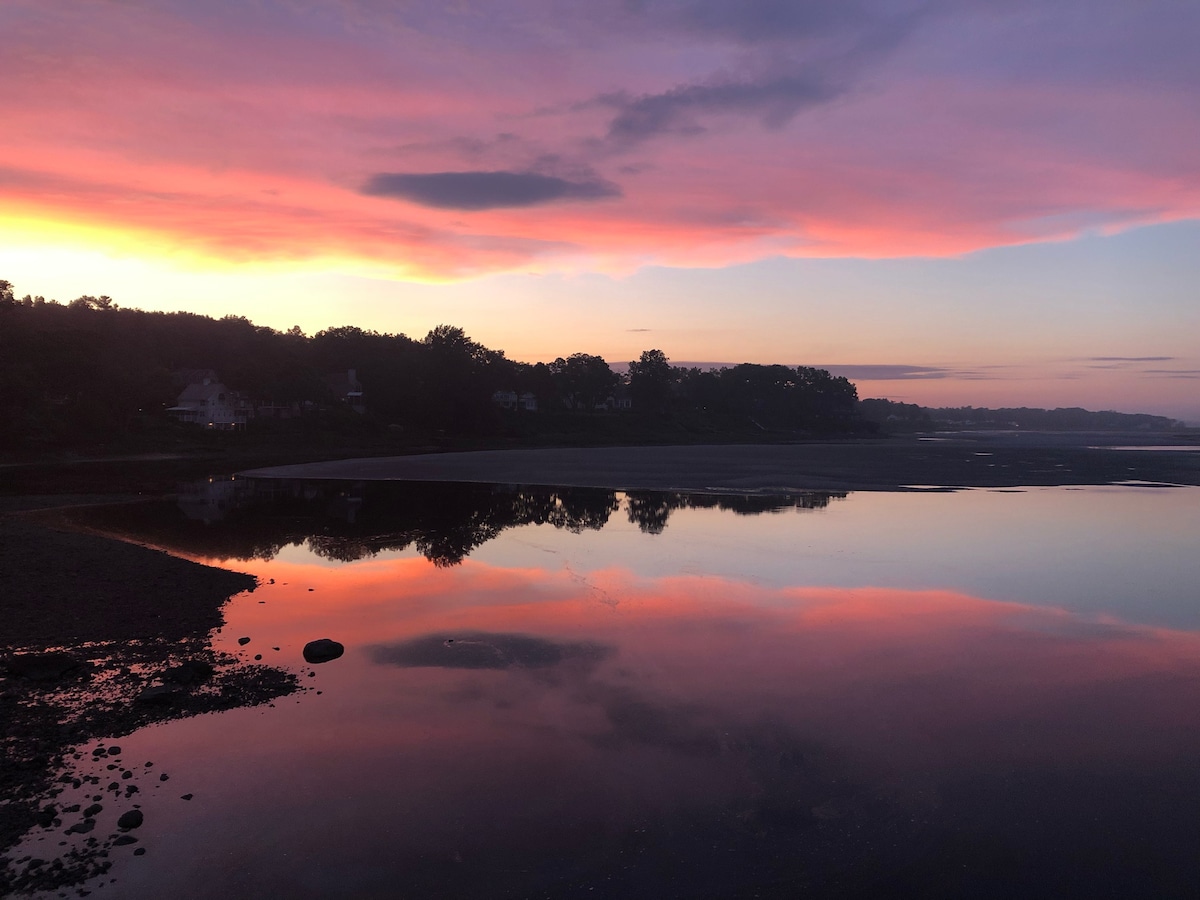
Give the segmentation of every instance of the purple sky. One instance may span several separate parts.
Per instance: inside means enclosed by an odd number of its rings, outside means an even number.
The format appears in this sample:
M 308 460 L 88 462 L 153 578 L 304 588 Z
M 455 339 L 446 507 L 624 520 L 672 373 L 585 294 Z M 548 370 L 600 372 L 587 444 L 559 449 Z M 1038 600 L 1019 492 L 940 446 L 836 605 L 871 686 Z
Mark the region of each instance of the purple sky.
M 53 296 L 108 293 L 125 306 L 242 314 L 275 327 L 353 324 L 416 335 L 446 321 L 522 360 L 586 351 L 620 361 L 654 345 L 675 359 L 868 366 L 859 392 L 931 403 L 1074 405 L 1149 410 L 1200 420 L 1200 264 L 1200 4 L 1178 0 L 1057 0 L 1053 3 L 895 0 L 427 3 L 326 0 L 199 3 L 7 0 L 0 5 L 0 123 L 0 274 L 23 292 Z

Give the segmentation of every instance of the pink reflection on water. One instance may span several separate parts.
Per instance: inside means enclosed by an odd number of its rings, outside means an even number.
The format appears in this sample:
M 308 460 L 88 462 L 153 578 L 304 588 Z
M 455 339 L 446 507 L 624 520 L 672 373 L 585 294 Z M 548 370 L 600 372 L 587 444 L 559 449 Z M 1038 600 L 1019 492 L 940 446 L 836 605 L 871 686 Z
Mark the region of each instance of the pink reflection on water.
M 171 884 L 179 897 L 217 896 L 216 889 L 321 897 L 325 872 L 362 880 L 363 895 L 386 895 L 387 880 L 449 866 L 495 887 L 548 857 L 608 859 L 635 833 L 667 834 L 698 817 L 734 835 L 779 807 L 844 830 L 880 827 L 872 803 L 910 823 L 937 820 L 949 782 L 1023 768 L 1049 772 L 1151 771 L 1181 765 L 1200 751 L 1200 635 L 1082 618 L 1057 610 L 987 600 L 949 591 L 765 587 L 727 577 L 643 577 L 616 566 L 589 571 L 502 568 L 471 560 L 450 570 L 408 557 L 334 568 L 278 560 L 255 566 L 266 584 L 230 603 L 221 647 L 299 669 L 304 642 L 328 636 L 346 644 L 346 655 L 301 679 L 312 691 L 276 706 L 187 720 L 134 734 L 121 743 L 173 776 L 166 789 L 146 798 L 148 855 L 120 875 L 130 897 Z M 462 655 L 445 643 L 453 638 L 481 652 Z M 185 805 L 173 798 L 185 790 L 196 796 Z

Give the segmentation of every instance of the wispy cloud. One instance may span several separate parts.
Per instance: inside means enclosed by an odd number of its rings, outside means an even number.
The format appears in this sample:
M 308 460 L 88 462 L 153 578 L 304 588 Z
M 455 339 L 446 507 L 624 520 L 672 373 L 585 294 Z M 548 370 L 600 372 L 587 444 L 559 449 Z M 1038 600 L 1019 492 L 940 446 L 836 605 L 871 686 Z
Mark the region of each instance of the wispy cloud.
M 843 90 L 821 74 L 796 74 L 751 81 L 720 81 L 683 85 L 661 93 L 636 96 L 612 94 L 597 98 L 597 102 L 618 109 L 608 128 L 607 136 L 610 141 L 626 144 L 642 141 L 666 133 L 699 134 L 705 131 L 698 118 L 699 114 L 733 114 L 759 117 L 767 127 L 777 127 L 785 124 L 801 110 L 828 102 L 840 94 Z
M 1154 356 L 1132 357 L 1110 356 L 1096 356 L 1086 358 L 1094 362 L 1112 362 L 1127 363 L 1150 362 L 1163 362 L 1172 360 L 1176 357 L 1166 356 Z

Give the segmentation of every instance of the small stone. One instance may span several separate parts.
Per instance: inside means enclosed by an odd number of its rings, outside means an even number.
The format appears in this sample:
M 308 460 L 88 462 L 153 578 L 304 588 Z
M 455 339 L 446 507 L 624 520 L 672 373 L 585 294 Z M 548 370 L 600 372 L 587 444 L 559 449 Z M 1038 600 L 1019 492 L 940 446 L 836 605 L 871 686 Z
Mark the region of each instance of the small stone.
M 121 834 L 114 838 L 113 843 L 114 846 L 125 846 L 138 842 L 137 838 L 128 834 Z
M 111 791 L 116 791 L 120 789 L 120 785 L 119 782 L 114 781 L 109 784 L 107 789 Z
M 124 830 L 133 829 L 142 826 L 144 819 L 144 815 L 139 809 L 134 809 L 126 812 L 121 815 L 117 823 L 118 827 Z
M 181 799 L 186 801 L 190 801 L 195 796 L 191 793 L 186 793 L 188 794 L 181 795 Z
M 253 657 L 255 661 L 259 661 L 263 658 L 261 654 L 257 654 Z
M 121 750 L 120 746 L 109 746 L 106 753 L 110 756 L 116 756 L 120 754 Z
M 249 643 L 251 639 L 250 637 L 240 637 L 238 640 L 238 644 L 243 646 Z
M 133 855 L 139 856 L 144 855 L 146 851 L 144 847 L 138 847 L 133 851 Z
M 96 823 L 94 818 L 85 818 L 84 820 L 73 825 L 68 828 L 65 833 L 70 834 L 77 833 L 82 834 L 90 832 L 94 829 Z
M 102 804 L 95 803 L 85 809 L 83 813 L 85 817 L 93 817 L 103 810 Z
M 158 779 L 162 782 L 169 780 L 169 776 L 165 773 L 161 773 Z
M 132 778 L 133 772 L 126 770 L 122 772 L 121 779 L 127 779 Z

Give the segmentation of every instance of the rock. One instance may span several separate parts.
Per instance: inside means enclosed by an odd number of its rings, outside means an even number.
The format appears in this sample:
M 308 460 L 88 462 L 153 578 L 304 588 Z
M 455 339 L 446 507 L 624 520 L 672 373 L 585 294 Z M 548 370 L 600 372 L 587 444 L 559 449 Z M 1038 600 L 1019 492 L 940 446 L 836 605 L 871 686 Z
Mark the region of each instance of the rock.
M 303 647 L 303 656 L 306 662 L 313 664 L 327 662 L 341 657 L 344 652 L 344 646 L 340 643 L 327 638 L 310 641 Z
M 56 680 L 73 671 L 85 666 L 84 660 L 72 654 L 64 652 L 53 652 L 49 653 L 18 653 L 9 655 L 0 660 L 0 664 L 10 676 L 37 681 L 47 681 Z
M 119 818 L 117 824 L 120 829 L 125 830 L 134 829 L 139 827 L 143 824 L 144 816 L 141 810 L 133 809 L 122 814 Z
M 68 828 L 65 833 L 70 834 L 77 833 L 82 834 L 90 832 L 94 829 L 96 823 L 94 818 L 85 818 L 84 820 L 73 825 Z
M 125 846 L 138 842 L 137 838 L 128 834 L 120 834 L 112 842 L 114 846 Z
M 161 773 L 158 779 L 162 782 L 169 780 L 169 776 L 165 773 Z
M 204 660 L 188 660 L 177 666 L 167 669 L 163 674 L 164 681 L 177 684 L 187 685 L 208 680 L 214 673 L 214 667 Z
M 98 803 L 95 803 L 84 810 L 84 816 L 90 818 L 98 814 L 103 809 L 102 805 Z
M 192 800 L 194 795 L 192 793 L 188 793 L 180 796 L 182 800 L 188 801 Z
M 133 855 L 139 856 L 144 855 L 146 851 L 144 847 L 138 847 L 133 851 Z
M 120 746 L 114 745 L 107 748 L 107 755 L 112 756 L 116 756 L 120 754 L 121 750 Z
M 240 637 L 238 640 L 238 644 L 244 646 L 250 642 L 250 637 Z
M 182 692 L 177 688 L 165 685 L 157 685 L 146 688 L 136 696 L 135 702 L 151 705 L 170 705 L 182 696 Z

